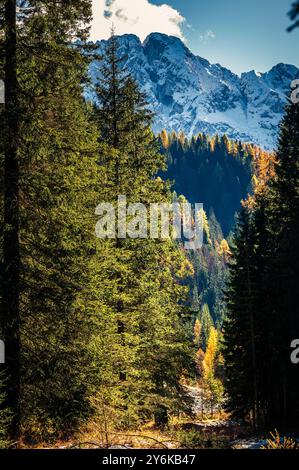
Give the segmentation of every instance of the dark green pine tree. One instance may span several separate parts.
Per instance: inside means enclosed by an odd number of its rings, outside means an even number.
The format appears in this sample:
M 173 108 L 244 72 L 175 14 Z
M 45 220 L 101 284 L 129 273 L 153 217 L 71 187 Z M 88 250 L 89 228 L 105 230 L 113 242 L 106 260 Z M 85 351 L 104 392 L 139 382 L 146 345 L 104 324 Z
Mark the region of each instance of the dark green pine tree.
M 13 409 L 17 424 L 12 433 L 17 435 L 22 431 L 28 438 L 38 440 L 71 434 L 89 411 L 90 364 L 88 354 L 89 339 L 92 332 L 92 322 L 85 310 L 85 298 L 92 295 L 92 261 L 95 255 L 94 220 L 94 209 L 97 205 L 98 153 L 97 135 L 87 107 L 82 98 L 82 82 L 86 79 L 87 59 L 73 43 L 77 38 L 84 42 L 88 36 L 88 23 L 91 17 L 91 1 L 49 2 L 31 0 L 29 9 L 26 1 L 19 4 L 26 8 L 19 10 L 17 37 L 16 64 L 18 79 L 17 96 L 18 110 L 18 132 L 5 149 L 5 159 L 11 158 L 6 151 L 14 145 L 19 166 L 17 191 L 19 195 L 17 236 L 10 239 L 19 244 L 19 266 L 20 283 L 11 288 L 9 299 L 9 308 L 19 303 L 19 311 L 21 348 L 15 347 L 13 354 L 21 358 L 21 370 L 17 370 L 19 361 L 10 359 L 10 337 L 18 338 L 18 324 L 14 322 L 15 316 L 10 316 L 9 332 L 7 333 L 7 316 L 1 319 L 4 337 L 8 342 L 8 405 L 13 395 Z M 21 380 L 21 395 L 11 392 L 10 380 Z M 4 238 L 2 245 L 2 266 L 6 267 L 5 254 L 9 252 Z M 11 276 L 6 277 L 2 303 L 8 305 L 7 284 Z M 10 198 L 17 176 L 11 176 Z M 11 123 L 5 137 L 11 136 Z M 12 98 L 8 95 L 8 102 L 12 107 Z M 12 167 L 8 165 L 6 172 L 11 173 Z M 7 231 L 17 228 L 10 224 Z M 7 199 L 7 194 L 2 192 L 2 198 Z M 3 212 L 2 221 L 8 220 Z
M 95 336 L 94 348 L 95 362 L 104 364 L 98 388 L 95 392 L 100 409 L 104 409 L 112 426 L 127 427 L 154 416 L 158 425 L 165 424 L 170 413 L 177 409 L 185 409 L 184 394 L 180 382 L 183 369 L 187 370 L 191 351 L 183 324 L 183 300 L 186 289 L 181 283 L 189 266 L 182 251 L 170 240 L 134 238 L 99 239 L 98 289 L 102 305 L 97 321 L 99 334 Z M 102 201 L 112 203 L 116 209 L 119 196 L 126 196 L 128 203 L 143 203 L 149 212 L 149 203 L 172 202 L 168 183 L 163 182 L 156 174 L 164 165 L 164 158 L 159 152 L 158 144 L 151 130 L 152 114 L 148 109 L 145 98 L 132 78 L 125 73 L 119 51 L 117 38 L 113 34 L 106 46 L 100 83 L 97 88 L 99 107 L 95 111 L 95 118 L 99 127 L 100 145 L 99 162 L 103 176 L 100 182 Z M 140 226 L 133 215 L 127 222 L 148 232 L 148 227 Z M 116 226 L 119 220 L 116 212 Z
M 1 144 L 4 157 L 0 159 L 4 169 L 1 180 L 1 204 L 1 211 L 2 215 L 1 220 L 2 231 L 1 236 L 1 314 L 0 318 L 2 337 L 5 343 L 6 353 L 6 359 L 5 370 L 7 377 L 5 384 L 6 390 L 6 405 L 10 407 L 13 413 L 10 429 L 12 435 L 17 436 L 19 428 L 20 404 L 20 251 L 19 228 L 19 199 L 20 195 L 19 178 L 19 160 L 18 153 L 20 120 L 19 115 L 20 108 L 17 75 L 17 46 L 16 13 L 17 5 L 16 0 L 6 0 L 1 7 L 2 23 L 1 46 L 1 61 L 4 67 L 5 97 L 5 109 L 1 121 L 3 140 Z
M 200 298 L 197 285 L 194 285 L 193 289 L 192 290 L 192 295 L 190 308 L 194 318 L 195 319 L 199 316 L 200 310 Z
M 277 154 L 276 175 L 269 188 L 267 214 L 268 229 L 272 240 L 272 256 L 270 260 L 266 284 L 268 295 L 268 314 L 271 319 L 272 354 L 269 358 L 271 374 L 271 382 L 269 386 L 273 392 L 270 398 L 270 414 L 276 422 L 284 422 L 298 418 L 299 406 L 296 390 L 298 383 L 298 375 L 295 367 L 290 360 L 290 345 L 292 340 L 299 337 L 299 313 L 296 289 L 298 284 L 299 272 L 299 261 L 298 240 L 299 222 L 299 108 L 298 104 L 290 104 L 286 110 L 286 115 L 282 123 Z
M 199 318 L 202 326 L 201 329 L 201 334 L 200 341 L 201 347 L 205 352 L 206 350 L 210 333 L 211 329 L 214 325 L 213 320 L 212 320 L 209 308 L 207 304 L 204 304 Z
M 118 55 L 118 42 L 113 30 L 112 31 L 111 37 L 107 43 L 104 51 L 104 55 L 100 57 L 101 63 L 101 77 L 97 85 L 96 90 L 97 94 L 100 99 L 100 112 L 97 113 L 97 119 L 101 132 L 101 137 L 107 144 L 117 148 L 121 143 L 121 138 L 124 132 L 125 122 L 125 104 L 124 95 L 126 84 L 127 75 L 123 69 L 124 57 Z
M 296 289 L 299 273 L 298 233 L 299 207 L 299 167 L 298 163 L 299 107 L 291 104 L 286 108 L 286 115 L 282 123 L 276 161 L 276 174 L 261 194 L 256 197 L 256 205 L 249 214 L 247 208 L 242 211 L 236 235 L 227 294 L 227 317 L 224 329 L 226 372 L 226 385 L 229 397 L 228 406 L 231 411 L 240 416 L 251 414 L 256 425 L 289 425 L 298 419 L 298 399 L 297 395 L 298 377 L 296 369 L 290 358 L 290 346 L 293 339 L 298 338 L 299 330 L 299 315 Z
M 227 407 L 235 415 L 243 418 L 250 415 L 254 428 L 260 424 L 261 404 L 260 392 L 261 364 L 260 345 L 261 341 L 260 316 L 260 277 L 262 273 L 260 263 L 260 248 L 257 235 L 253 227 L 254 222 L 247 208 L 243 208 L 239 216 L 234 240 L 233 257 L 229 267 L 229 279 L 226 294 L 227 311 L 224 323 L 224 346 L 223 351 L 226 368 L 226 388 L 228 395 Z

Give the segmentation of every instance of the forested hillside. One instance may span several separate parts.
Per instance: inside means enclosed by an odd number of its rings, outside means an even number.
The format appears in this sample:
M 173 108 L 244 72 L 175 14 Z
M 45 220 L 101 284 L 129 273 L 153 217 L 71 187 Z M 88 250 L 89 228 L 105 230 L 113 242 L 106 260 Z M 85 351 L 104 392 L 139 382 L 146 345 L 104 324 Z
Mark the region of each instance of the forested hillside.
M 234 217 L 241 207 L 241 201 L 246 198 L 252 190 L 253 178 L 259 161 L 267 158 L 269 154 L 258 147 L 250 144 L 245 144 L 239 141 L 230 140 L 224 135 L 211 137 L 205 134 L 199 134 L 189 139 L 182 133 L 178 134 L 174 133 L 168 135 L 164 130 L 161 136 L 162 148 L 167 157 L 167 170 L 162 176 L 174 181 L 174 189 L 178 194 L 182 194 L 191 202 L 203 203 L 206 214 L 210 217 L 214 214 L 221 227 L 223 234 L 227 237 L 234 224 Z
M 159 136 L 162 153 L 166 155 L 167 161 L 167 170 L 160 173 L 163 178 L 170 180 L 176 195 L 182 195 L 191 203 L 203 203 L 204 215 L 204 244 L 202 248 L 193 252 L 189 255 L 195 270 L 195 274 L 191 289 L 191 304 L 199 305 L 194 310 L 209 312 L 215 327 L 221 327 L 225 311 L 225 303 L 223 297 L 227 275 L 227 266 L 230 256 L 229 244 L 236 220 L 237 212 L 242 208 L 242 201 L 246 200 L 249 205 L 252 200 L 252 193 L 260 190 L 271 175 L 274 163 L 274 155 L 263 150 L 256 146 L 238 141 L 229 140 L 225 135 L 212 137 L 205 134 L 199 134 L 189 140 L 184 134 L 168 133 L 164 130 Z

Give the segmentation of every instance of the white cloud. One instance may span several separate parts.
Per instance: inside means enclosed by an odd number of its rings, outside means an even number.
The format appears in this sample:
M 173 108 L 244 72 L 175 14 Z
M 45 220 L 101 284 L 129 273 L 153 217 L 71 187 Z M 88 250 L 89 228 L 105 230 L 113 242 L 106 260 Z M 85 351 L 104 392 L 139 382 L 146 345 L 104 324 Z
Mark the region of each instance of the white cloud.
M 91 39 L 95 41 L 99 39 L 107 39 L 110 35 L 111 27 L 113 23 L 117 35 L 121 35 L 127 33 L 131 33 L 137 35 L 143 41 L 150 32 L 158 32 L 179 37 L 184 40 L 182 29 L 182 25 L 185 19 L 177 10 L 166 4 L 158 6 L 150 3 L 150 0 L 93 0 L 93 21 L 91 31 Z
M 216 37 L 214 32 L 210 30 L 209 30 L 204 33 L 200 35 L 199 39 L 204 42 L 208 41 L 210 39 L 214 39 Z

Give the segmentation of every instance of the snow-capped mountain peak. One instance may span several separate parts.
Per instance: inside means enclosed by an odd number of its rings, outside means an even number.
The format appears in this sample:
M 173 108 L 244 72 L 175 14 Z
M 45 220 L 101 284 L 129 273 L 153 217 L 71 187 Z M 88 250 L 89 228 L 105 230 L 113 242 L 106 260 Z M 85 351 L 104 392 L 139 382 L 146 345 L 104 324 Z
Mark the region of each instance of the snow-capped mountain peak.
M 127 34 L 118 38 L 122 54 L 126 55 L 126 66 L 136 79 L 147 96 L 151 107 L 156 114 L 154 131 L 158 132 L 164 128 L 170 131 L 184 131 L 188 136 L 200 132 L 226 134 L 231 138 L 252 142 L 268 149 L 274 148 L 276 142 L 278 125 L 283 115 L 286 100 L 291 91 L 291 81 L 299 77 L 299 70 L 295 66 L 281 63 L 276 65 L 269 71 L 265 73 L 254 71 L 243 73 L 240 77 L 219 64 L 212 64 L 204 58 L 194 55 L 179 38 L 159 33 L 151 33 L 142 43 L 136 35 Z M 96 83 L 100 77 L 99 64 L 95 60 L 90 67 L 91 80 Z M 104 49 L 106 41 L 98 41 L 97 45 L 100 53 Z

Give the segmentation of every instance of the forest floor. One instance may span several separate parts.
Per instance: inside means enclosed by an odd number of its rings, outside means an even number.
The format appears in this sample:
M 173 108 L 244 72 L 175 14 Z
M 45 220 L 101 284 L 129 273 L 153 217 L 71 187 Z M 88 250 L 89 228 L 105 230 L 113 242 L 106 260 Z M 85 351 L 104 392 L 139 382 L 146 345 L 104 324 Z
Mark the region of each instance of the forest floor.
M 200 388 L 192 386 L 187 386 L 188 392 L 193 401 L 193 409 L 194 417 L 177 417 L 172 419 L 167 429 L 161 430 L 155 427 L 153 422 L 148 423 L 137 430 L 127 431 L 112 431 L 108 422 L 105 426 L 100 418 L 92 420 L 88 425 L 70 440 L 56 442 L 51 445 L 46 444 L 30 447 L 39 448 L 58 448 L 62 449 L 89 448 L 128 449 L 132 448 L 151 449 L 157 448 L 172 449 L 183 448 L 187 449 L 240 448 L 258 448 L 266 443 L 265 437 L 254 435 L 251 428 L 245 423 L 233 420 L 224 411 L 220 409 L 213 413 L 202 405 L 202 392 Z M 25 445 L 21 447 L 29 447 Z
M 198 420 L 177 419 L 172 421 L 168 428 L 162 431 L 156 428 L 153 423 L 149 423 L 138 430 L 122 432 L 113 432 L 109 431 L 105 432 L 98 426 L 91 422 L 87 429 L 83 430 L 70 440 L 56 442 L 50 445 L 46 444 L 35 446 L 29 446 L 34 448 L 85 449 L 97 448 L 116 449 L 206 449 L 233 448 L 257 448 L 266 443 L 265 439 L 261 437 L 253 435 L 249 427 L 241 423 L 228 419 L 216 417 L 212 419 Z M 29 447 L 25 445 L 21 447 Z

